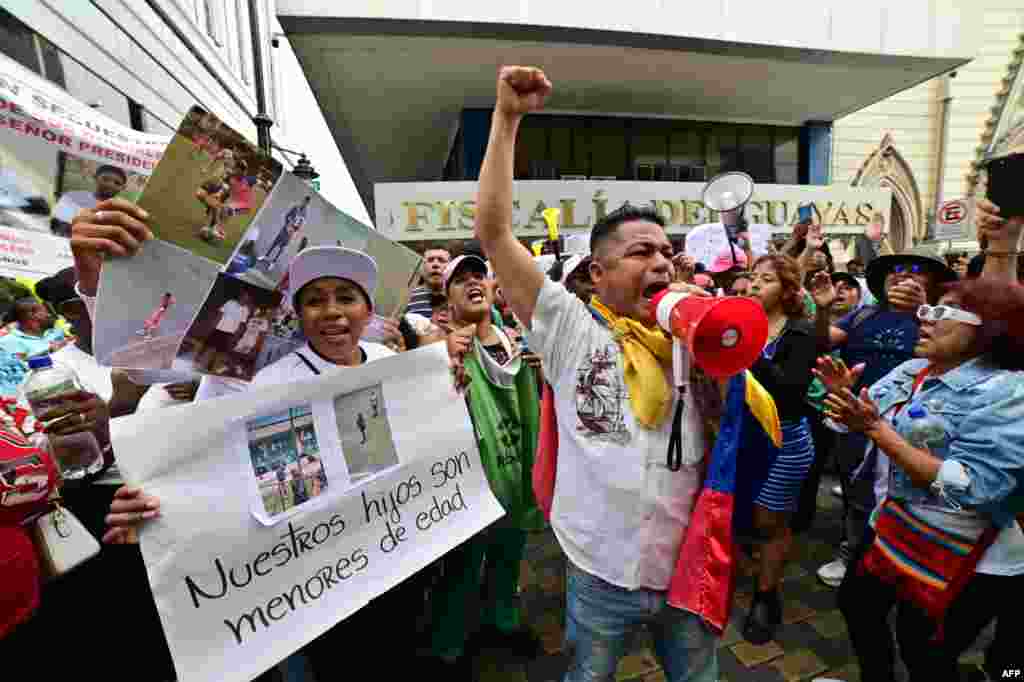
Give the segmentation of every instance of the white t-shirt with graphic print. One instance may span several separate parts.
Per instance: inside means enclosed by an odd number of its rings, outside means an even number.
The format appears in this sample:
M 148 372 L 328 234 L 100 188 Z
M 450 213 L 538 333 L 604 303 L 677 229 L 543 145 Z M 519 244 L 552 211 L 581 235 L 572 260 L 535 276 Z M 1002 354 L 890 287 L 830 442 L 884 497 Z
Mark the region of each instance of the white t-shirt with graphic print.
M 634 419 L 623 375 L 621 352 L 610 331 L 594 319 L 587 307 L 559 284 L 545 278 L 533 315 L 529 337 L 531 349 L 540 355 L 546 375 L 554 390 L 558 425 L 559 449 L 551 524 L 564 552 L 578 568 L 622 588 L 667 589 L 701 481 L 701 455 L 704 451 L 704 432 L 691 392 L 687 393 L 683 432 L 683 462 L 698 462 L 673 473 L 666 466 L 672 418 L 658 429 L 646 429 Z

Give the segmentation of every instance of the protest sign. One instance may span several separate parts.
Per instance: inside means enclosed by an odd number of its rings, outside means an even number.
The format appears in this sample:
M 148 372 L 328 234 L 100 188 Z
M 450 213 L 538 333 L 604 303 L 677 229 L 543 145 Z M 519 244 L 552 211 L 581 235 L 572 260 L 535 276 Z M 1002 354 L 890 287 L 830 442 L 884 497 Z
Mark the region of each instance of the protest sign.
M 93 352 L 100 364 L 135 369 L 170 369 L 189 326 L 213 286 L 221 264 L 226 262 L 273 188 L 281 172 L 281 165 L 244 140 L 242 136 L 202 109 L 195 106 L 187 113 L 137 203 L 151 215 L 148 224 L 156 238 L 145 245 L 139 257 L 109 260 L 102 270 L 93 327 Z
M 221 264 L 227 262 L 282 172 L 281 164 L 258 149 L 212 114 L 194 106 L 184 118 L 138 202 L 150 215 L 149 225 L 156 238 Z
M 969 197 L 946 201 L 940 207 L 935 217 L 933 238 L 937 240 L 954 240 L 969 239 L 973 234 L 975 200 Z
M 419 267 L 420 255 L 388 239 L 331 205 L 299 178 L 281 170 L 280 164 L 262 153 L 211 114 L 194 106 L 184 119 L 138 203 L 150 214 L 148 223 L 156 238 L 144 246 L 141 257 L 110 260 L 102 270 L 94 322 L 93 352 L 101 364 L 124 368 L 208 373 L 246 380 L 302 342 L 298 322 L 286 295 L 288 266 L 296 254 L 305 247 L 336 244 L 366 252 L 377 261 L 379 276 L 375 313 L 391 317 L 403 311 L 408 289 Z M 213 315 L 244 289 L 248 298 L 229 344 Z M 223 347 L 211 354 L 202 347 L 215 335 Z
M 73 264 L 69 240 L 55 235 L 0 226 L 0 275 L 12 277 L 17 276 L 27 276 L 33 278 L 40 278 L 51 275 Z
M 139 132 L 122 125 L 72 97 L 68 93 L 0 54 L 0 227 L 8 237 L 3 241 L 10 246 L 0 258 L 0 274 L 27 273 L 47 276 L 70 264 L 63 254 L 67 251 L 67 240 L 41 239 L 41 235 L 69 236 L 71 220 L 79 210 L 93 207 L 101 200 L 115 196 L 136 200 L 168 143 L 168 138 Z M 15 232 L 42 233 L 37 237 L 27 235 L 15 236 Z
M 731 254 L 727 234 L 722 222 L 705 224 L 695 227 L 686 235 L 685 246 L 685 253 L 699 262 L 710 268 L 718 257 L 724 254 Z M 752 252 L 755 258 L 768 253 L 768 245 L 774 228 L 769 224 L 749 224 L 747 230 L 750 236 Z M 736 246 L 737 253 L 741 252 L 740 246 Z
M 393 243 L 330 204 L 293 174 L 285 173 L 278 181 L 259 213 L 243 235 L 223 275 L 219 276 L 185 334 L 174 364 L 180 371 L 193 371 L 249 381 L 257 371 L 293 349 L 300 340 L 299 325 L 288 298 L 288 268 L 294 257 L 305 248 L 326 245 L 339 245 L 368 253 L 376 258 L 378 266 L 378 286 L 374 296 L 376 310 L 391 315 L 403 308 L 410 282 L 419 268 L 420 256 L 406 247 Z
M 242 394 L 112 420 L 112 439 L 124 478 L 161 499 L 161 515 L 141 528 L 141 548 L 179 679 L 183 682 L 248 681 L 501 517 L 504 512 L 492 494 L 482 468 L 465 402 L 451 389 L 445 344 L 437 344 L 293 384 L 255 388 Z

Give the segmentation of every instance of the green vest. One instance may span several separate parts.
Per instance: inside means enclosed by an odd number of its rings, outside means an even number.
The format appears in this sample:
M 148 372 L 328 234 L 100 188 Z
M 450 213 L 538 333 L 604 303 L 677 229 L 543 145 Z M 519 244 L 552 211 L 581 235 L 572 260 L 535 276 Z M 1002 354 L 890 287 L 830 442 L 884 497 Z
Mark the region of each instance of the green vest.
M 506 386 L 493 380 L 482 366 L 477 354 L 487 352 L 478 346 L 465 356 L 465 367 L 471 380 L 467 396 L 467 403 L 474 427 L 483 466 L 492 490 L 507 513 L 505 523 L 526 530 L 539 530 L 545 527 L 543 516 L 534 497 L 532 485 L 532 470 L 538 438 L 540 406 L 535 371 L 526 364 L 514 359 L 511 369 L 515 370 L 514 381 Z

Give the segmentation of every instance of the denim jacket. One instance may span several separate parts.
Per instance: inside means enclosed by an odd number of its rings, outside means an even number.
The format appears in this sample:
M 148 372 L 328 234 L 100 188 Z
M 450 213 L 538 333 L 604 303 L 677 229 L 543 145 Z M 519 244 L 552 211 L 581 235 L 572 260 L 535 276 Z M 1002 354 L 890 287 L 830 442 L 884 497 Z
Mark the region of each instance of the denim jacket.
M 1024 373 L 998 369 L 984 356 L 979 356 L 937 377 L 928 377 L 914 396 L 896 415 L 886 414 L 897 404 L 906 402 L 912 391 L 915 378 L 929 362 L 916 358 L 900 365 L 870 388 L 869 395 L 900 435 L 907 439 L 910 429 L 910 409 L 919 405 L 939 419 L 945 432 L 941 443 L 929 443 L 931 454 L 945 460 L 935 481 L 927 490 L 915 486 L 908 475 L 893 461 L 890 467 L 888 495 L 912 503 L 948 511 L 970 508 L 987 514 L 999 528 L 1006 527 L 1024 508 Z

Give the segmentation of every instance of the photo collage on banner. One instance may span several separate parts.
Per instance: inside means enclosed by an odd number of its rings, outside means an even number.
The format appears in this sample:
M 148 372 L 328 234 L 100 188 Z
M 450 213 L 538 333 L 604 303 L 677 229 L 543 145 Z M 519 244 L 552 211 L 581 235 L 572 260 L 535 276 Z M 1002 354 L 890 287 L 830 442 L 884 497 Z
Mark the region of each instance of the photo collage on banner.
M 187 330 L 174 362 L 175 369 L 250 381 L 258 370 L 276 361 L 303 343 L 298 321 L 288 296 L 288 269 L 291 262 L 304 249 L 315 246 L 336 245 L 366 252 L 377 260 L 379 285 L 375 298 L 377 310 L 391 316 L 406 305 L 403 295 L 419 267 L 420 255 L 383 237 L 330 204 L 292 173 L 284 173 L 257 216 L 242 235 L 222 274 L 218 277 L 204 304 Z
M 170 140 L 127 128 L 5 56 L 0 54 L 0 275 L 40 279 L 72 265 L 68 239 L 72 220 L 80 210 L 94 208 L 98 202 L 115 197 L 137 200 Z
M 283 172 L 280 163 L 266 155 L 215 116 L 195 106 L 187 114 L 153 172 L 137 204 L 149 213 L 148 225 L 155 235 L 134 258 L 109 260 L 102 269 L 94 326 L 94 352 L 100 364 L 135 369 L 170 369 L 193 319 L 203 306 L 225 264 Z
M 95 355 L 105 364 L 134 369 L 171 369 L 246 381 L 303 343 L 299 323 L 288 297 L 288 268 L 296 255 L 310 246 L 337 245 L 364 251 L 377 261 L 379 276 L 375 313 L 391 317 L 404 310 L 406 292 L 420 264 L 419 254 L 388 239 L 331 205 L 299 178 L 288 173 L 211 114 L 196 107 L 188 113 L 138 202 L 151 215 L 149 223 L 156 237 L 135 258 L 115 261 L 103 269 L 94 335 Z
M 377 383 L 354 391 L 336 395 L 329 401 L 303 402 L 237 421 L 236 441 L 241 457 L 250 476 L 250 508 L 255 518 L 265 525 L 273 525 L 307 509 L 319 506 L 322 494 L 329 488 L 345 491 L 390 471 L 400 465 L 382 384 Z

